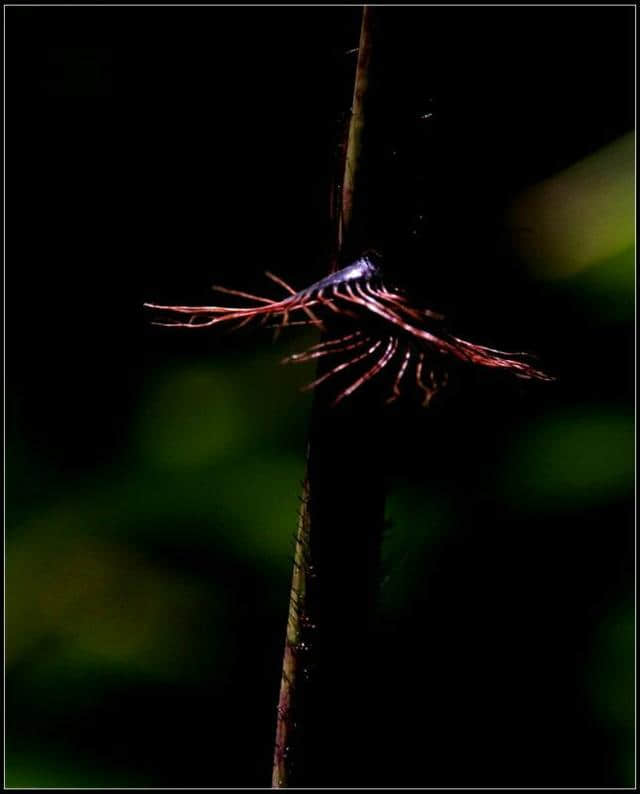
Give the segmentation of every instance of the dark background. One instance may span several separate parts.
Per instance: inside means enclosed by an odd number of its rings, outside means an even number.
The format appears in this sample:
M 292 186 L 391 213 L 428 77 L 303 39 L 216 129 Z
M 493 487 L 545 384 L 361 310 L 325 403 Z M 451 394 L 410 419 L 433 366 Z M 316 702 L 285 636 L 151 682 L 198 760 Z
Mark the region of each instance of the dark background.
M 337 137 L 351 97 L 360 8 L 18 8 L 6 9 L 6 297 L 7 550 L 6 783 L 25 786 L 268 786 L 295 517 L 311 400 L 297 391 L 312 372 L 277 365 L 283 353 L 303 348 L 308 335 L 290 334 L 274 346 L 268 336 L 169 331 L 150 327 L 142 302 L 207 303 L 211 282 L 276 295 L 261 273 L 269 268 L 301 287 L 326 274 L 330 235 L 328 197 Z M 540 276 L 527 262 L 527 245 L 542 234 L 534 221 L 509 222 L 509 209 L 521 194 L 634 130 L 634 11 L 631 7 L 423 8 L 382 9 L 389 109 L 386 122 L 390 268 L 398 280 L 447 312 L 461 334 L 500 348 L 535 350 L 557 383 L 525 387 L 477 375 L 460 379 L 426 412 L 407 401 L 391 415 L 395 443 L 389 465 L 388 537 L 379 634 L 369 670 L 344 670 L 371 682 L 366 714 L 336 703 L 336 718 L 353 722 L 354 752 L 365 751 L 362 786 L 615 786 L 633 784 L 633 525 L 633 236 L 587 267 Z M 607 183 L 593 179 L 583 202 L 606 198 Z M 628 219 L 613 215 L 613 227 L 633 228 Z M 633 179 L 622 185 L 632 208 Z

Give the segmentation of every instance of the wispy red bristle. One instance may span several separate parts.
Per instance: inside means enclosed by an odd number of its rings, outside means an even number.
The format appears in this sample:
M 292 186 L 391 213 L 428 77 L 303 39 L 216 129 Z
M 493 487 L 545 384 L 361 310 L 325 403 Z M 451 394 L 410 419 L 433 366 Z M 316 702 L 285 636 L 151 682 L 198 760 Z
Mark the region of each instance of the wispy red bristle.
M 549 381 L 553 378 L 521 359 L 525 354 L 502 351 L 476 344 L 449 334 L 442 326 L 442 316 L 422 307 L 411 305 L 405 295 L 387 290 L 378 279 L 375 284 L 366 279 L 339 279 L 327 284 L 327 279 L 299 292 L 273 273 L 267 273 L 268 277 L 288 292 L 287 298 L 275 300 L 224 287 L 213 287 L 219 292 L 234 295 L 260 304 L 244 307 L 208 306 L 177 306 L 145 304 L 148 308 L 174 315 L 191 315 L 188 321 L 158 322 L 154 324 L 176 327 L 203 328 L 238 320 L 237 329 L 257 319 L 276 329 L 276 335 L 284 328 L 296 325 L 313 325 L 325 331 L 333 318 L 338 318 L 348 327 L 350 323 L 355 330 L 338 338 L 325 340 L 304 352 L 288 357 L 285 362 L 307 362 L 328 356 L 338 356 L 338 363 L 304 388 L 312 388 L 357 364 L 372 359 L 373 364 L 336 395 L 335 405 L 365 385 L 395 361 L 397 365 L 391 395 L 386 402 L 392 402 L 401 396 L 401 383 L 407 383 L 406 372 L 415 367 L 415 387 L 424 394 L 423 405 L 428 405 L 436 391 L 447 380 L 442 359 L 456 360 L 473 365 L 510 372 L 518 378 Z M 435 356 L 429 371 L 429 385 L 424 380 L 425 366 Z M 307 320 L 299 320 L 300 313 L 306 314 Z M 317 310 L 324 310 L 325 318 L 317 314 Z M 427 321 L 436 327 L 425 327 Z

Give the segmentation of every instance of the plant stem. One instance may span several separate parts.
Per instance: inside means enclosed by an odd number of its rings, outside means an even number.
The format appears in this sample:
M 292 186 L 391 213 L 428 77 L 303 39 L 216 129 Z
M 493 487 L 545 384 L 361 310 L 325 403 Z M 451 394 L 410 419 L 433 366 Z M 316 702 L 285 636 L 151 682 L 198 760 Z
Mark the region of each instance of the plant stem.
M 369 6 L 364 6 L 363 11 L 351 116 L 347 144 L 342 195 L 342 209 L 339 219 L 339 229 L 338 244 L 342 252 L 347 235 L 351 238 L 355 237 L 353 226 L 355 204 L 357 210 L 357 200 L 361 179 L 361 165 L 367 106 L 367 92 L 369 87 L 374 29 L 374 14 Z M 361 226 L 365 221 L 361 214 Z M 357 214 L 354 220 L 358 221 Z
M 277 713 L 277 724 L 272 779 L 273 788 L 287 786 L 289 778 L 291 743 L 291 734 L 295 727 L 294 711 L 295 711 L 294 697 L 298 676 L 298 654 L 301 646 L 302 624 L 304 620 L 304 608 L 306 592 L 306 560 L 308 552 L 309 519 L 308 504 L 308 486 L 308 476 L 303 483 L 303 491 L 296 535 L 293 569 L 282 671 L 281 683 Z
M 294 785 L 317 786 L 324 777 L 333 785 L 355 768 L 348 713 L 356 714 L 367 643 L 379 585 L 380 549 L 385 503 L 381 444 L 372 429 L 376 409 L 361 398 L 356 407 L 329 411 L 318 397 L 313 406 L 304 486 L 297 535 L 278 712 L 272 783 L 274 788 Z M 372 63 L 376 10 L 365 6 L 363 10 L 352 111 L 346 149 L 341 208 L 338 220 L 338 243 L 342 257 L 359 255 L 371 240 L 367 211 L 372 157 L 365 133 L 368 108 L 372 97 Z

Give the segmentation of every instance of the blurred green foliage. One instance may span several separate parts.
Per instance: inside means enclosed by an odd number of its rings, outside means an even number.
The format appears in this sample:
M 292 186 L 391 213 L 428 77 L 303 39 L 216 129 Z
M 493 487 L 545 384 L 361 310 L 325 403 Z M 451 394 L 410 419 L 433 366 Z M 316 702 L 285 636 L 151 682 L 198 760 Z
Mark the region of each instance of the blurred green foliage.
M 634 780 L 636 759 L 635 750 L 635 716 L 634 701 L 635 679 L 634 650 L 636 646 L 635 627 L 635 613 L 632 604 L 622 604 L 600 623 L 595 639 L 585 684 L 593 699 L 594 709 L 611 738 L 615 751 L 614 763 L 619 773 L 620 780 L 630 783 Z
M 533 511 L 551 512 L 596 504 L 631 495 L 635 466 L 633 417 L 614 412 L 602 413 L 592 410 L 558 416 L 550 415 L 523 428 L 521 436 L 513 441 L 513 448 L 505 456 L 505 469 L 504 491 L 507 501 Z
M 631 132 L 567 169 L 534 186 L 519 197 L 510 210 L 510 218 L 516 224 L 536 231 L 523 237 L 522 254 L 535 274 L 547 278 L 565 278 L 586 268 L 600 264 L 629 250 L 635 243 L 634 171 L 635 134 Z M 625 257 L 625 270 L 627 290 L 633 285 L 633 260 Z M 609 277 L 614 284 L 620 280 L 620 270 L 614 270 Z
M 21 447 L 21 439 L 13 433 L 8 451 L 10 479 L 7 546 L 7 669 L 10 676 L 24 674 L 29 698 L 55 712 L 72 711 L 94 693 L 126 681 L 155 681 L 166 687 L 206 675 L 222 692 L 234 666 L 234 624 L 224 581 L 195 572 L 156 550 L 164 544 L 220 555 L 224 565 L 261 573 L 264 611 L 284 615 L 299 486 L 304 472 L 304 444 L 310 401 L 297 391 L 311 371 L 293 367 L 278 368 L 275 350 L 265 347 L 249 356 L 220 360 L 165 361 L 160 371 L 148 371 L 131 426 L 125 428 L 124 458 L 116 465 L 106 464 L 38 498 L 28 486 L 44 475 L 36 451 Z M 497 450 L 495 491 L 490 496 L 517 513 L 540 516 L 580 510 L 626 497 L 633 487 L 633 419 L 618 404 L 577 405 L 569 412 L 548 412 L 525 423 Z M 425 561 L 459 521 L 459 506 L 447 496 L 407 481 L 392 489 L 387 511 L 394 523 L 386 541 L 385 557 L 392 562 L 381 600 L 387 615 L 404 612 L 423 583 Z M 622 780 L 629 780 L 632 763 L 633 617 L 630 604 L 602 618 L 592 643 L 586 685 L 596 714 L 619 747 L 616 763 Z M 14 749 L 10 737 L 7 770 L 8 786 L 116 785 L 154 782 L 152 773 L 99 765 L 72 753 Z M 603 263 L 592 263 L 587 282 L 583 273 L 574 273 L 564 287 L 581 300 L 588 292 L 599 299 L 591 304 L 601 323 L 600 298 L 616 293 L 617 322 L 628 321 L 631 248 Z M 205 611 L 208 629 L 203 657 L 202 616 Z
M 150 372 L 133 422 L 126 430 L 124 458 L 65 483 L 66 487 L 34 499 L 29 483 L 48 479 L 36 456 L 14 434 L 8 456 L 15 465 L 8 509 L 7 566 L 7 668 L 10 676 L 27 666 L 29 697 L 47 703 L 47 710 L 75 710 L 92 693 L 121 682 L 148 681 L 164 685 L 196 680 L 213 665 L 216 674 L 210 679 L 222 687 L 233 663 L 233 629 L 228 623 L 228 592 L 213 578 L 185 569 L 157 549 L 168 547 L 220 551 L 222 564 L 260 570 L 262 582 L 280 580 L 279 603 L 284 610 L 299 489 L 304 472 L 304 439 L 309 403 L 298 391 L 309 370 L 291 367 L 279 371 L 274 348 L 235 364 L 169 362 L 159 373 Z M 111 785 L 136 782 L 127 771 L 125 779 L 107 767 L 102 774 L 75 758 L 48 753 L 45 747 L 41 758 L 19 749 L 8 754 L 7 781 L 10 786 Z M 263 594 L 263 608 L 273 610 L 273 595 Z M 203 639 L 203 613 L 210 628 Z M 206 657 L 198 651 L 205 644 Z
M 69 470 L 26 425 L 35 418 L 23 407 L 24 388 L 18 376 L 8 388 L 6 550 L 7 786 L 12 787 L 215 785 L 267 782 L 296 521 L 311 399 L 298 388 L 311 378 L 311 367 L 279 367 L 280 358 L 309 344 L 311 336 L 299 335 L 294 343 L 187 354 L 192 338 L 186 338 L 181 353 L 142 358 L 132 409 L 106 417 L 98 413 L 69 433 L 89 436 L 110 420 L 115 438 L 111 455 Z M 477 625 L 469 656 L 490 657 L 500 640 L 509 658 L 489 662 L 514 709 L 524 725 L 533 702 L 560 667 L 577 691 L 555 693 L 566 707 L 604 746 L 601 779 L 630 786 L 634 769 L 634 617 L 630 510 L 634 481 L 633 419 L 628 390 L 632 358 L 622 363 L 618 348 L 627 343 L 634 325 L 634 135 L 630 133 L 531 188 L 515 200 L 508 215 L 516 228 L 534 231 L 520 236 L 524 283 L 539 306 L 540 338 L 551 334 L 562 394 L 512 402 L 510 417 L 492 413 L 455 420 L 424 414 L 403 440 L 408 461 L 396 473 L 389 498 L 382 603 L 388 666 L 371 701 L 394 700 L 402 678 L 408 702 L 427 676 L 424 659 L 440 655 L 443 669 L 458 662 L 450 678 L 426 680 L 427 697 L 418 702 L 417 763 L 426 767 L 423 738 L 434 690 L 444 689 L 446 703 L 475 682 L 473 663 L 432 644 L 432 635 L 451 642 Z M 116 89 L 118 76 L 96 82 L 99 58 L 110 62 L 110 51 L 88 46 L 70 57 L 65 48 L 51 51 L 54 73 L 43 84 L 55 100 L 51 115 L 75 147 L 82 134 L 59 111 L 62 101 L 96 95 L 100 103 Z M 459 703 L 450 726 L 432 726 L 434 732 L 451 735 L 452 756 L 481 744 L 468 727 L 470 716 Z M 530 646 L 543 645 L 532 659 L 547 663 L 548 681 L 521 681 L 519 667 Z M 559 634 L 545 634 L 557 611 L 555 627 L 572 636 L 575 660 L 553 655 Z M 42 382 L 38 400 L 69 388 L 61 374 L 54 383 Z M 521 608 L 513 592 L 522 576 L 535 591 Z M 152 153 L 148 170 L 126 178 L 162 180 Z M 84 352 L 56 350 L 56 356 L 82 368 Z M 77 169 L 96 156 L 89 134 L 89 149 L 79 152 Z M 182 216 L 195 226 L 212 221 L 205 201 L 201 217 Z M 439 423 L 456 437 L 449 443 L 435 441 Z M 128 309 L 148 298 L 132 292 L 123 297 Z M 238 195 L 244 203 L 251 174 L 242 174 Z M 137 77 L 145 92 L 155 63 Z M 537 607 L 553 579 L 553 602 Z M 548 713 L 545 725 L 552 736 L 557 715 Z M 29 207 L 38 191 L 27 179 Z M 282 112 L 290 110 L 290 95 L 282 93 Z M 155 216 L 146 228 L 160 237 Z M 105 366 L 105 379 L 124 375 Z M 309 162 L 304 163 L 298 178 L 305 182 Z M 256 145 L 253 129 L 242 145 Z M 443 592 L 460 603 L 438 601 Z M 447 469 L 446 448 L 455 448 Z M 438 616 L 446 630 L 428 622 Z M 497 708 L 495 690 L 486 699 Z

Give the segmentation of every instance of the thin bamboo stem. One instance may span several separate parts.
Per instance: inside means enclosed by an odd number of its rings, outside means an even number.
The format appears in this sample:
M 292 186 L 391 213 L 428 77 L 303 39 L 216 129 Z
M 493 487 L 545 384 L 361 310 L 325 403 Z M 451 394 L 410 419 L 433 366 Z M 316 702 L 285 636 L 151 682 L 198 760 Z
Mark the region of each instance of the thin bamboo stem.
M 377 477 L 375 472 L 368 482 L 362 467 L 365 460 L 374 465 L 375 455 L 370 447 L 368 428 L 356 429 L 355 434 L 342 436 L 340 418 L 327 424 L 316 399 L 314 404 L 305 478 L 297 534 L 277 718 L 272 784 L 275 789 L 296 784 L 316 785 L 310 777 L 317 771 L 319 757 L 330 766 L 330 760 L 321 750 L 305 746 L 313 742 L 315 726 L 309 724 L 317 714 L 323 695 L 309 690 L 307 680 L 310 675 L 341 664 L 344 642 L 351 637 L 353 621 L 342 603 L 341 583 L 349 579 L 349 571 L 337 567 L 331 571 L 333 557 L 341 552 L 332 547 L 331 534 L 353 529 L 354 522 L 362 525 L 351 534 L 355 555 L 344 554 L 347 569 L 351 559 L 362 562 L 364 583 L 350 607 L 367 613 L 377 584 L 379 558 L 378 533 L 378 518 L 384 514 L 384 497 L 380 487 L 376 498 L 370 501 L 371 513 L 362 515 L 353 504 L 336 517 L 336 501 L 354 500 L 344 476 L 354 467 L 368 487 Z M 366 5 L 363 9 L 351 116 L 346 149 L 340 211 L 336 220 L 339 252 L 347 245 L 354 249 L 363 247 L 363 231 L 366 227 L 358 197 L 363 167 L 363 146 L 372 54 L 374 11 Z M 324 682 L 336 680 L 336 673 L 329 673 Z M 366 614 L 361 623 L 367 623 Z
M 293 569 L 282 671 L 282 675 L 277 714 L 277 721 L 272 780 L 272 787 L 277 788 L 287 786 L 290 749 L 290 735 L 295 726 L 294 701 L 298 672 L 298 652 L 300 647 L 303 616 L 302 611 L 306 595 L 306 559 L 308 543 L 309 520 L 308 503 L 308 479 L 305 479 L 296 535 Z
M 344 175 L 338 241 L 341 250 L 350 231 L 354 214 L 354 209 L 359 183 L 360 166 L 363 149 L 363 141 L 366 116 L 367 94 L 372 53 L 373 33 L 373 13 L 370 7 L 364 6 L 363 12 L 357 64 L 345 162 L 345 171 Z

